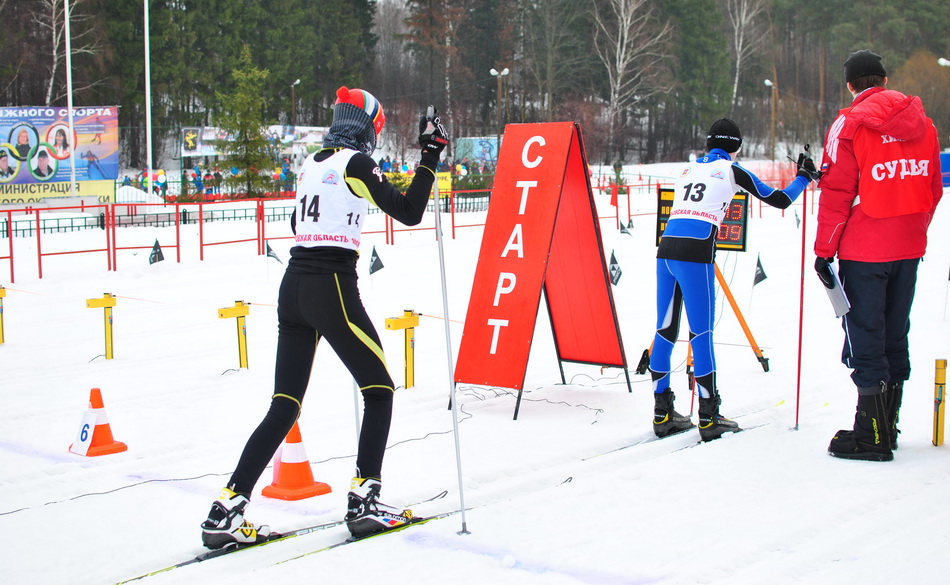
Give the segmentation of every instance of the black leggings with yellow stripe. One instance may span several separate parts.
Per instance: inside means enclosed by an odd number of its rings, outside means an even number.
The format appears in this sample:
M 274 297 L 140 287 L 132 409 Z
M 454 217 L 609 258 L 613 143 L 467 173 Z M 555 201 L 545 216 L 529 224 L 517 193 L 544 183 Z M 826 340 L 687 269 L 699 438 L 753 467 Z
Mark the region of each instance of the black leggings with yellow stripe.
M 269 462 L 298 417 L 310 378 L 315 351 L 319 340 L 325 339 L 348 369 L 362 391 L 364 407 L 356 464 L 358 477 L 379 477 L 391 423 L 394 386 L 387 369 L 378 335 L 361 302 L 355 274 L 300 274 L 287 271 L 280 285 L 278 308 L 278 342 L 275 373 L 275 390 L 268 413 L 249 439 L 229 483 L 229 487 L 238 493 L 250 494 Z

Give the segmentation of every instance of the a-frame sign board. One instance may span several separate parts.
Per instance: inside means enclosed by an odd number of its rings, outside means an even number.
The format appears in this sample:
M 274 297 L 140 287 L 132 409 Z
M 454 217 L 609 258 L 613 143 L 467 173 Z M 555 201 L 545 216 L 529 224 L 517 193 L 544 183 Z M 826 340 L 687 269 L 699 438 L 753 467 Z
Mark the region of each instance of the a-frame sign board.
M 559 360 L 623 368 L 631 387 L 588 172 L 588 167 L 579 125 L 570 122 L 538 124 L 515 124 L 506 126 L 455 371 L 455 382 L 518 389 L 514 418 L 518 417 L 528 358 L 543 288 Z

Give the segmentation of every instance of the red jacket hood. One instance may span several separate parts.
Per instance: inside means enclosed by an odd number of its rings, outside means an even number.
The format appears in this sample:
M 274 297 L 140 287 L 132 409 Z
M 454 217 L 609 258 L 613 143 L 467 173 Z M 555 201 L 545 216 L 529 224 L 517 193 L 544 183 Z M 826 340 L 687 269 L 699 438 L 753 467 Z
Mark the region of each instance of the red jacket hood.
M 906 95 L 896 91 L 883 88 L 870 88 L 857 96 L 852 104 L 846 125 L 842 130 L 842 137 L 852 137 L 859 126 L 865 126 L 878 133 L 885 134 L 894 138 L 913 142 L 922 139 L 928 126 L 926 113 L 919 97 Z

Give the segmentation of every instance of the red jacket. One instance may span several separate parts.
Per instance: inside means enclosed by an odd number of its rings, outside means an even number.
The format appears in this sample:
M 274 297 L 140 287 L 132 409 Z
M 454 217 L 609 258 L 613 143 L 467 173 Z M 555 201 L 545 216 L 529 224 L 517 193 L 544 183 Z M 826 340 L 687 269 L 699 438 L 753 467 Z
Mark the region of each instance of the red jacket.
M 817 256 L 869 262 L 881 262 L 922 257 L 926 250 L 926 232 L 942 194 L 942 188 L 937 133 L 919 98 L 875 86 L 859 94 L 850 107 L 841 110 L 825 138 L 815 252 Z

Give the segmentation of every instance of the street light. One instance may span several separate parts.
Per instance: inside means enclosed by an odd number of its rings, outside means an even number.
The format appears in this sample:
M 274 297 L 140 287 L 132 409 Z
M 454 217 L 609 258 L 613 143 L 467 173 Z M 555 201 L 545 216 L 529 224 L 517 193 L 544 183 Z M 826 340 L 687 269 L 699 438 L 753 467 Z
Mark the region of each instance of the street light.
M 296 78 L 296 81 L 291 85 L 292 99 L 291 125 L 291 126 L 295 126 L 295 87 L 300 84 L 301 80 Z
M 771 119 L 770 142 L 770 157 L 774 162 L 775 156 L 775 133 L 777 112 L 778 86 L 769 79 L 765 79 L 764 84 L 771 89 L 771 96 L 770 100 L 771 104 Z
M 950 60 L 941 57 L 940 59 L 939 57 L 937 61 L 939 66 L 950 67 Z
M 497 78 L 497 130 L 496 147 L 498 150 L 499 155 L 500 153 L 500 148 L 502 121 L 503 98 L 502 89 L 502 78 L 510 73 L 507 67 L 500 72 L 493 68 L 490 70 L 490 74 Z M 497 163 L 497 154 L 496 156 L 496 165 Z

